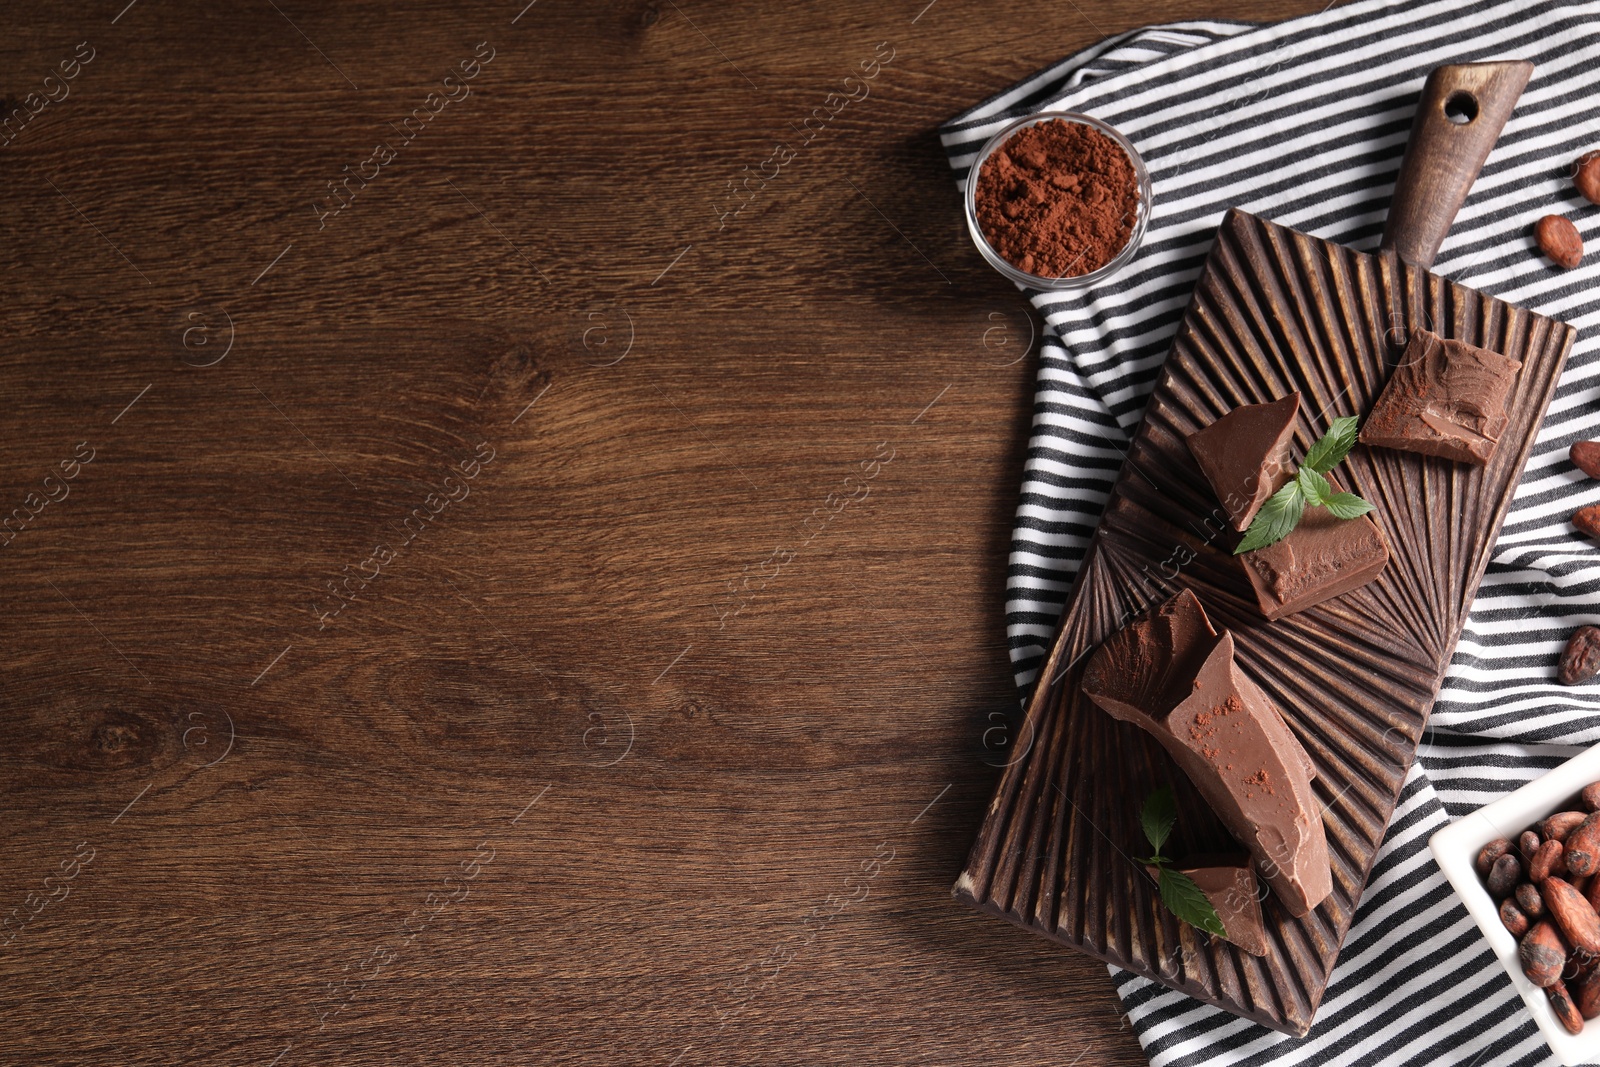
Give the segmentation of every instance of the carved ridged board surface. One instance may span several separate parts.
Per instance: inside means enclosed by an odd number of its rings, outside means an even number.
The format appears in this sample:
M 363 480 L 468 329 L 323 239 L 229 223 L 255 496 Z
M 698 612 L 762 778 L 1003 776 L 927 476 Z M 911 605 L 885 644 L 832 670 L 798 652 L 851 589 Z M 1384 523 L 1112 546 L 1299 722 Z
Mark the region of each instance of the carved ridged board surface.
M 1464 287 L 1386 255 L 1369 255 L 1232 210 L 1225 218 L 1081 569 L 1050 656 L 1041 670 L 1019 738 L 1028 750 L 1005 770 L 955 891 L 956 897 L 1046 936 L 1286 1033 L 1309 1030 L 1434 701 L 1576 332 L 1573 328 Z M 1271 894 L 1263 903 L 1270 951 L 1258 959 L 1178 923 L 1160 904 L 1154 883 L 1129 856 L 1145 854 L 1137 814 L 1144 797 L 1163 784 L 1176 790 L 1182 815 L 1168 855 L 1236 849 L 1230 836 L 1157 742 L 1132 725 L 1115 721 L 1081 696 L 1078 685 L 1088 653 L 1138 613 L 1184 587 L 1195 589 L 1216 626 L 1234 631 L 1239 661 L 1277 704 L 1316 765 L 1333 872 L 1333 894 L 1304 919 L 1294 919 Z M 1509 405 L 1510 423 L 1486 468 L 1359 444 L 1336 473 L 1345 486 L 1371 501 L 1392 556 L 1382 576 L 1361 588 L 1270 625 L 1261 618 L 1212 494 L 1182 438 L 1238 405 L 1268 401 L 1298 389 L 1304 400 L 1294 436 L 1297 458 L 1337 416 L 1366 414 L 1388 378 L 1403 329 L 1420 327 L 1504 353 L 1523 362 Z

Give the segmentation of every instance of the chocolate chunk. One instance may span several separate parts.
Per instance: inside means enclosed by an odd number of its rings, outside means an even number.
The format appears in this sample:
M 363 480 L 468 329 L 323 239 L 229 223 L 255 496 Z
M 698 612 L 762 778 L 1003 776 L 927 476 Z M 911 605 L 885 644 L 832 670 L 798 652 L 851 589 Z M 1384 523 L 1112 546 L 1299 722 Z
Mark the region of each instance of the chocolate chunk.
M 1301 395 L 1297 392 L 1271 402 L 1238 407 L 1186 438 L 1187 445 L 1224 507 L 1235 530 L 1244 532 L 1264 502 L 1294 474 L 1288 454 Z
M 1313 606 L 1371 581 L 1385 568 L 1389 558 L 1386 543 L 1376 524 L 1367 516 L 1340 521 L 1325 508 L 1308 506 L 1300 522 L 1285 539 L 1239 557 L 1255 592 L 1258 608 L 1267 620 L 1275 620 Z M 1333 476 L 1327 478 L 1334 491 L 1343 491 Z
M 1172 867 L 1192 878 L 1216 911 L 1226 933 L 1226 939 L 1248 954 L 1262 956 L 1267 953 L 1268 947 L 1257 891 L 1257 882 L 1248 856 L 1241 854 L 1194 855 Z M 1146 867 L 1152 877 L 1159 877 L 1155 867 Z
M 1331 872 L 1320 807 L 1310 786 L 1315 771 L 1308 755 L 1286 725 L 1276 704 L 1236 665 L 1232 633 L 1214 631 L 1194 593 L 1186 589 L 1107 639 L 1090 659 L 1083 678 L 1083 694 L 1114 717 L 1138 725 L 1160 741 L 1240 843 L 1248 849 L 1262 875 L 1293 916 L 1304 916 L 1331 892 Z
M 1443 457 L 1482 466 L 1489 461 L 1507 424 L 1507 402 L 1522 363 L 1498 353 L 1421 330 L 1413 330 L 1400 362 L 1360 431 L 1360 442 Z

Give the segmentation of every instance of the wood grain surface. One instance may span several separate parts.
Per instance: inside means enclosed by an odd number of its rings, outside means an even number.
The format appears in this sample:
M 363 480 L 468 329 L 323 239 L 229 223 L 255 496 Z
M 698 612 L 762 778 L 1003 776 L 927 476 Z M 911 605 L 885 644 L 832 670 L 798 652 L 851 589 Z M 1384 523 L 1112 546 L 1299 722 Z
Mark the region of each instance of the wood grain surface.
M 1437 67 L 1427 78 L 1419 98 L 1379 248 L 1393 251 L 1404 261 L 1425 268 L 1430 267 L 1535 68 L 1526 60 L 1456 64 Z
M 1020 732 L 1034 743 L 1008 766 L 956 891 L 962 900 L 1282 1032 L 1303 1036 L 1310 1030 L 1416 750 L 1577 331 L 1573 327 L 1437 276 L 1392 254 L 1365 254 L 1235 209 L 1223 221 L 1108 503 Z M 1185 588 L 1195 592 L 1215 627 L 1233 634 L 1238 666 L 1271 698 L 1316 770 L 1312 786 L 1326 833 L 1333 892 L 1300 919 L 1273 892 L 1261 903 L 1268 951 L 1258 958 L 1175 920 L 1137 856 L 1146 842 L 1137 817 L 1142 799 L 1165 785 L 1179 796 L 1175 857 L 1237 849 L 1233 836 L 1158 741 L 1132 723 L 1116 721 L 1084 696 L 1081 685 L 1090 654 L 1122 627 Z M 1521 364 L 1505 406 L 1509 419 L 1491 459 L 1482 467 L 1390 448 L 1357 445 L 1332 477 L 1370 503 L 1390 557 L 1382 572 L 1366 584 L 1270 623 L 1264 620 L 1225 513 L 1185 441 L 1237 407 L 1301 395 L 1291 455 L 1302 458 L 1335 418 L 1365 415 L 1385 388 L 1410 330 L 1426 328 L 1507 356 Z M 1291 865 L 1268 844 L 1269 862 Z
M 4 302 L 0 663 L 0 1064 L 1139 1063 L 1102 965 L 971 911 L 948 896 L 998 776 L 1017 711 L 1002 629 L 1004 563 L 1030 414 L 1033 328 L 1021 297 L 972 250 L 934 130 L 941 119 L 1107 33 L 1175 18 L 1282 19 L 1321 3 L 815 4 L 751 7 L 673 2 L 432 5 L 251 0 L 237 6 L 117 1 L 9 8 L 1 17 Z M 888 54 L 863 98 L 837 105 L 864 63 Z

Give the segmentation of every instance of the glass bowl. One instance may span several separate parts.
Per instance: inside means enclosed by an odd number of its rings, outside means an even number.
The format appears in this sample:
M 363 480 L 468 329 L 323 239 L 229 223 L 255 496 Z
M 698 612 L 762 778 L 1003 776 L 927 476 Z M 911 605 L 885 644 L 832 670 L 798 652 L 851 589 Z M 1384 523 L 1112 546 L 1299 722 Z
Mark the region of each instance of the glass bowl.
M 968 174 L 964 199 L 965 214 L 969 233 L 982 256 L 999 272 L 1019 285 L 1040 290 L 1069 290 L 1087 288 L 1112 277 L 1136 255 L 1148 224 L 1152 205 L 1150 180 L 1146 167 L 1134 146 L 1116 129 L 1088 115 L 1074 112 L 1056 111 L 1037 113 L 1009 123 L 995 134 L 980 150 Z M 1018 130 L 1051 120 L 1062 120 L 1087 125 L 1107 135 L 1126 152 L 1138 181 L 1139 200 L 1128 242 L 1118 254 L 1100 268 L 1086 274 L 1062 277 L 1036 275 L 1022 270 L 1003 257 L 989 242 L 984 234 L 976 213 L 976 190 L 980 173 L 992 154 Z

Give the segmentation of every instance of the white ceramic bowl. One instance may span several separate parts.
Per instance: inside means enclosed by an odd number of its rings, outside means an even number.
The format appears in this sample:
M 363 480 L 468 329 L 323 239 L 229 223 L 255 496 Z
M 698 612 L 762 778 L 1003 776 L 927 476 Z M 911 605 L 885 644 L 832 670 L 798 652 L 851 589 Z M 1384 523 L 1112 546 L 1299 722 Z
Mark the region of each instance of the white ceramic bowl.
M 1520 833 L 1556 811 L 1583 810 L 1577 796 L 1585 786 L 1600 780 L 1600 745 L 1591 748 L 1513 792 L 1436 832 L 1430 839 L 1430 851 L 1488 941 L 1533 1015 L 1558 1061 L 1567 1067 L 1600 1061 L 1600 1019 L 1590 1020 L 1579 1035 L 1569 1034 L 1557 1019 L 1543 990 L 1533 985 L 1521 971 L 1517 941 L 1499 920 L 1498 909 L 1473 865 L 1477 854 L 1488 842 L 1503 836 L 1514 841 Z

